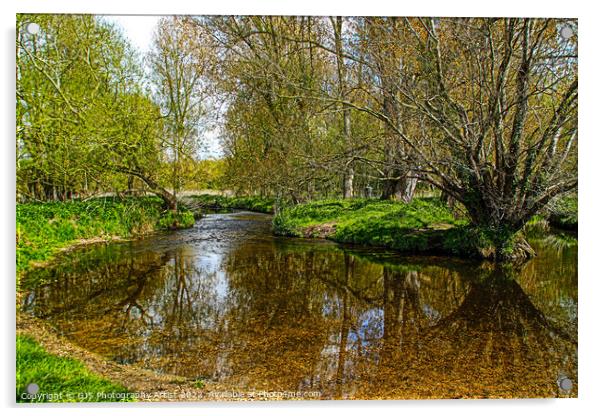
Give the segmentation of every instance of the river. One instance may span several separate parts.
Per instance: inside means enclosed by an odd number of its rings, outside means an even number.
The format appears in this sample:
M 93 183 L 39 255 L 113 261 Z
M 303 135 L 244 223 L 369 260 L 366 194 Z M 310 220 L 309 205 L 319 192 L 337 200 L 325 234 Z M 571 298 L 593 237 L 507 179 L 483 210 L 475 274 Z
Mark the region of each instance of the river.
M 174 374 L 237 391 L 296 392 L 306 398 L 396 399 L 482 397 L 552 397 L 577 395 L 577 245 L 565 239 L 548 238 L 532 242 L 539 255 L 519 269 L 441 257 L 406 257 L 384 250 L 342 246 L 333 242 L 276 237 L 271 234 L 271 215 L 245 212 L 206 215 L 191 229 L 162 233 L 137 241 L 93 246 L 66 254 L 57 266 L 33 271 L 26 276 L 22 309 L 50 323 L 71 342 L 116 362 L 136 365 L 161 373 Z M 560 390 L 557 380 L 570 377 L 574 387 L 569 391 Z

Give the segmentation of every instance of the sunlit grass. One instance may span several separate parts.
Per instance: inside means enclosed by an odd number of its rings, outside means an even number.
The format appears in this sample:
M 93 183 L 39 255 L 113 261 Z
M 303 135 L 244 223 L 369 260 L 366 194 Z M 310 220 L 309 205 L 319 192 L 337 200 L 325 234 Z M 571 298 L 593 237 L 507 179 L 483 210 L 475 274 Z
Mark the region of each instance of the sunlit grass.
M 171 228 L 174 223 L 174 213 L 163 211 L 161 199 L 155 197 L 121 198 L 99 198 L 86 201 L 55 202 L 16 204 L 17 237 L 17 271 L 25 270 L 31 266 L 32 262 L 42 262 L 48 260 L 60 250 L 78 240 L 91 238 L 128 237 L 144 234 L 159 229 Z M 184 228 L 194 224 L 194 218 L 190 212 L 180 212 L 177 223 Z
M 313 202 L 284 209 L 274 219 L 274 230 L 278 235 L 299 236 L 311 236 L 312 229 L 319 229 L 319 224 L 330 224 L 331 232 L 327 237 L 340 242 L 388 247 L 401 250 L 418 251 L 427 249 L 429 234 L 415 232 L 445 229 L 466 223 L 465 219 L 456 219 L 449 209 L 436 198 L 418 198 L 408 204 L 400 202 L 369 199 L 339 200 L 327 200 Z
M 274 209 L 274 199 L 255 196 L 241 197 L 228 197 L 226 196 L 205 194 L 192 196 L 188 197 L 193 200 L 201 206 L 206 208 L 227 210 L 236 209 L 240 209 L 264 213 L 273 213 Z
M 16 402 L 86 402 L 109 401 L 125 401 L 121 398 L 110 399 L 97 396 L 97 393 L 113 394 L 128 393 L 126 388 L 103 378 L 91 372 L 80 361 L 70 358 L 61 357 L 49 353 L 31 338 L 27 336 L 17 336 L 16 351 Z M 27 395 L 27 386 L 31 383 L 35 383 L 40 387 L 36 395 Z

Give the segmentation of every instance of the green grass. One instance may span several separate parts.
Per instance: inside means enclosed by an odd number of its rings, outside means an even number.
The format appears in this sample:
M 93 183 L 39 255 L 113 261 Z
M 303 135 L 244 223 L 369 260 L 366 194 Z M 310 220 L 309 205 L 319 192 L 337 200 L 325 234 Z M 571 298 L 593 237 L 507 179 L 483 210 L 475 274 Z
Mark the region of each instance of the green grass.
M 230 197 L 218 195 L 209 195 L 205 194 L 188 197 L 205 208 L 216 210 L 225 210 L 240 209 L 257 212 L 266 213 L 274 213 L 274 199 L 255 196 L 243 197 Z
M 65 358 L 50 354 L 31 338 L 27 336 L 18 336 L 16 346 L 16 402 L 87 402 L 110 401 L 130 401 L 123 398 L 123 394 L 128 392 L 126 388 L 96 375 L 86 368 L 80 361 L 69 358 Z M 38 396 L 23 396 L 29 383 L 36 383 L 39 387 Z M 117 398 L 98 397 L 96 393 L 114 394 Z M 77 395 L 80 393 L 89 393 L 86 395 Z
M 569 196 L 560 199 L 553 204 L 550 209 L 549 220 L 550 224 L 556 227 L 571 230 L 576 230 L 578 227 L 578 198 L 575 196 Z
M 16 204 L 17 242 L 17 272 L 29 269 L 33 262 L 43 262 L 49 260 L 62 248 L 68 246 L 79 239 L 119 237 L 128 238 L 161 229 L 191 227 L 194 223 L 192 212 L 182 211 L 176 215 L 162 209 L 162 201 L 157 197 L 121 198 L 101 198 L 83 201 Z
M 206 387 L 205 381 L 202 379 L 195 379 L 193 383 L 194 387 L 201 389 Z
M 480 227 L 470 224 L 467 218 L 456 218 L 448 208 L 439 198 L 416 198 L 409 204 L 393 201 L 384 201 L 372 199 L 332 200 L 316 201 L 282 209 L 273 219 L 274 234 L 286 236 L 327 238 L 338 242 L 389 248 L 405 253 L 438 254 L 481 259 L 510 258 L 526 237 L 541 237 L 548 235 L 547 219 L 540 215 L 534 216 L 519 233 L 503 228 L 491 229 Z M 574 214 L 574 223 L 576 228 L 576 201 L 568 200 L 559 205 L 568 218 Z
M 312 237 L 321 236 L 340 242 L 385 247 L 407 252 L 422 252 L 431 250 L 433 238 L 444 230 L 467 224 L 465 219 L 456 219 L 446 206 L 436 198 L 419 198 L 408 204 L 392 201 L 383 201 L 371 199 L 333 200 L 318 201 L 283 209 L 273 218 L 274 232 L 279 235 Z

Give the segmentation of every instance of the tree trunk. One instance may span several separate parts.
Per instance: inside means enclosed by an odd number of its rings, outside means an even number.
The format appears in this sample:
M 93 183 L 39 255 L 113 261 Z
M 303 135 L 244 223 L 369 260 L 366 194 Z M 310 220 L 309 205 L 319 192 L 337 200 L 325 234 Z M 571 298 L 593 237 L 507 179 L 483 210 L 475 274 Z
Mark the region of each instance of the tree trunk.
M 535 256 L 535 252 L 521 233 L 525 220 L 511 222 L 506 220 L 503 216 L 500 218 L 500 209 L 493 207 L 489 207 L 484 203 L 479 204 L 475 203 L 474 205 L 465 205 L 471 218 L 472 226 L 478 231 L 473 237 L 481 253 L 483 258 L 495 261 L 504 262 L 508 261 L 517 262 L 522 262 Z
M 385 164 L 384 171 L 385 175 L 383 191 L 380 199 L 387 200 L 391 199 L 400 200 L 409 203 L 413 198 L 417 182 L 417 179 L 409 177 L 411 173 L 409 169 L 405 168 L 403 145 L 398 141 L 398 134 L 388 123 L 386 126 L 386 139 L 384 147 L 384 160 Z M 400 111 L 395 98 L 394 91 L 391 81 L 388 76 L 382 74 L 383 84 L 383 113 L 398 126 L 399 124 Z
M 352 198 L 354 195 L 353 187 L 354 177 L 354 168 L 349 166 L 345 174 L 344 181 L 344 198 Z
M 353 182 L 354 184 L 354 174 L 353 161 L 350 154 L 348 157 L 349 159 L 346 164 L 346 169 L 344 179 L 344 198 L 352 198 L 354 195 Z M 351 118 L 350 109 L 344 104 L 343 116 L 344 120 L 344 138 L 348 151 L 351 147 Z
M 351 198 L 354 196 L 353 191 L 354 173 L 353 162 L 353 156 L 349 154 L 352 149 L 351 142 L 351 108 L 347 103 L 342 103 L 343 121 L 343 139 L 345 143 L 346 151 L 346 158 L 343 185 L 343 194 L 344 198 Z M 338 94 L 340 99 L 344 101 L 347 88 L 346 81 L 346 75 L 347 73 L 344 61 L 342 39 L 342 31 L 343 21 L 341 16 L 335 18 L 331 18 L 331 22 L 333 27 L 336 55 L 338 86 Z
M 160 197 L 163 201 L 163 205 L 165 209 L 168 209 L 173 211 L 177 211 L 177 199 L 175 195 L 171 193 L 161 186 L 151 178 L 147 176 L 141 172 L 126 168 L 118 168 L 117 171 L 124 173 L 140 178 L 149 188 L 151 192 Z

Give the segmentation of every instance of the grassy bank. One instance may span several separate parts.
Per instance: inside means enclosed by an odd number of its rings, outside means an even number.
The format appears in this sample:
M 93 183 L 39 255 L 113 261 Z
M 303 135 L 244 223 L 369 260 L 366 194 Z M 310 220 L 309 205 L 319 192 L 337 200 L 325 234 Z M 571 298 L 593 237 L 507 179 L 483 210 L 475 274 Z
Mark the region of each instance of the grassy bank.
M 448 229 L 465 226 L 467 220 L 455 218 L 448 208 L 436 198 L 421 198 L 407 204 L 399 202 L 361 199 L 347 200 L 332 200 L 318 201 L 283 209 L 274 219 L 274 230 L 276 234 L 290 236 L 327 238 L 340 242 L 385 247 L 407 252 L 419 252 L 432 251 L 434 242 L 442 237 Z
M 552 226 L 563 229 L 570 230 L 577 230 L 578 226 L 578 198 L 575 196 L 569 196 L 561 199 L 554 203 L 550 210 L 548 221 Z
M 481 229 L 470 225 L 467 219 L 455 217 L 449 209 L 437 198 L 416 198 L 409 204 L 399 202 L 361 199 L 351 200 L 333 200 L 317 201 L 283 209 L 275 217 L 273 222 L 274 232 L 278 235 L 312 238 L 327 238 L 338 242 L 381 247 L 394 249 L 404 253 L 449 255 L 468 258 L 491 259 L 498 255 L 496 249 L 502 240 L 501 253 L 510 257 L 516 248 L 525 247 L 524 233 L 504 234 L 504 230 Z
M 274 201 L 273 199 L 254 196 L 244 197 L 230 197 L 218 195 L 197 195 L 188 197 L 199 209 L 216 210 L 226 210 L 239 209 L 264 213 L 274 213 Z
M 36 264 L 48 261 L 62 249 L 87 240 L 107 240 L 118 237 L 123 238 L 131 238 L 162 229 L 188 227 L 194 224 L 192 213 L 183 210 L 177 214 L 163 210 L 161 199 L 154 197 L 120 199 L 114 198 L 101 198 L 83 201 L 16 204 L 16 238 L 17 272 L 21 272 Z
M 81 362 L 74 359 L 61 357 L 48 353 L 36 342 L 28 336 L 18 335 L 16 346 L 16 402 L 87 402 L 110 401 L 125 401 L 123 394 L 128 392 L 124 387 L 96 375 L 87 369 Z M 38 385 L 39 389 L 36 396 L 27 395 L 27 386 L 32 382 Z M 105 393 L 105 395 L 98 396 L 97 393 Z M 88 393 L 85 395 L 77 395 L 80 393 Z

